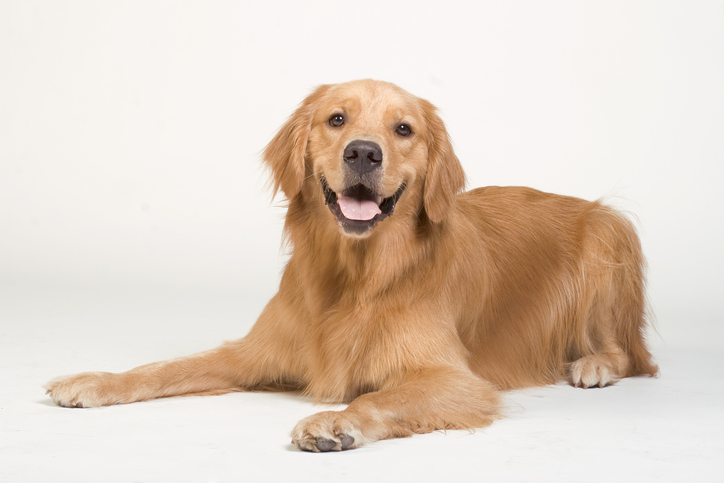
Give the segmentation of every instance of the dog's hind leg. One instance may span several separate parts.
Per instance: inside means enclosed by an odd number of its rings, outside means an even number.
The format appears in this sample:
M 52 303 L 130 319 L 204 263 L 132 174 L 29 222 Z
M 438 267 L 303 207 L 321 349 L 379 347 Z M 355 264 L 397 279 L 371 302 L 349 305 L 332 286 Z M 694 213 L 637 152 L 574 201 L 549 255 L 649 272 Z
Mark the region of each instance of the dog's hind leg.
M 603 387 L 614 383 L 621 378 L 639 375 L 655 375 L 658 371 L 645 344 L 644 333 L 646 328 L 645 305 L 644 261 L 639 241 L 632 224 L 621 215 L 601 207 L 591 214 L 587 243 L 584 247 L 587 257 L 583 262 L 582 292 L 577 309 L 569 354 L 568 376 L 570 383 L 577 387 Z

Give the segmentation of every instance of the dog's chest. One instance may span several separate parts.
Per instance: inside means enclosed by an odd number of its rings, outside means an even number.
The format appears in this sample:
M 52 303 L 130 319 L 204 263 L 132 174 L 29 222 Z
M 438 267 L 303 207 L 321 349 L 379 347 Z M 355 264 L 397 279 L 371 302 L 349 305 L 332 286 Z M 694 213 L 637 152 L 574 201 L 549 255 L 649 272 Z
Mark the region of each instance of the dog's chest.
M 369 305 L 357 305 L 343 311 L 339 310 L 331 312 L 317 322 L 313 337 L 309 340 L 310 380 L 309 389 L 317 399 L 338 401 L 352 399 L 360 394 L 384 387 L 391 375 L 399 371 L 399 367 L 404 367 L 405 351 L 403 347 L 404 336 L 397 325 L 390 323 L 389 316 Z

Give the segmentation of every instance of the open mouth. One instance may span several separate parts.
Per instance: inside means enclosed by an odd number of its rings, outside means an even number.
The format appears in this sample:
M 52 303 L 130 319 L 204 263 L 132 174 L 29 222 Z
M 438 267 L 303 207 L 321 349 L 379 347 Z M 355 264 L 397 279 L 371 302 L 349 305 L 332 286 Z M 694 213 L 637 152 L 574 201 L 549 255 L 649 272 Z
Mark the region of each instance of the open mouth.
M 347 233 L 361 234 L 371 229 L 380 221 L 393 214 L 395 206 L 406 186 L 404 182 L 392 196 L 384 198 L 363 184 L 358 184 L 348 188 L 338 194 L 329 187 L 323 176 L 321 180 L 326 204 L 339 223 Z

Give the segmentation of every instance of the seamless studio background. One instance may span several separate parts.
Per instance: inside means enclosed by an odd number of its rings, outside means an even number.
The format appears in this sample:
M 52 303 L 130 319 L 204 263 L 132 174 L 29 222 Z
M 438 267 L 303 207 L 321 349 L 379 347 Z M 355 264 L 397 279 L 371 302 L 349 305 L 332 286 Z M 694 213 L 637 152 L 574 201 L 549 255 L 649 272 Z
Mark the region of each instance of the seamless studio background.
M 617 479 L 717 481 L 723 422 L 720 409 L 724 332 L 722 298 L 724 207 L 720 189 L 724 163 L 724 5 L 717 1 L 561 2 L 476 2 L 186 1 L 66 2 L 5 0 L 0 7 L 0 481 L 70 480 L 147 481 L 234 481 L 242 476 L 311 478 L 335 475 L 357 478 L 434 480 L 451 475 L 470 481 L 573 481 L 585 470 L 591 481 Z M 276 288 L 286 256 L 281 244 L 283 199 L 272 200 L 259 153 L 295 107 L 316 85 L 370 77 L 393 82 L 438 106 L 468 176 L 468 186 L 519 185 L 590 199 L 603 198 L 635 218 L 649 263 L 649 294 L 655 326 L 649 337 L 663 374 L 656 380 L 629 380 L 604 391 L 577 392 L 563 385 L 510 394 L 511 417 L 475 434 L 442 433 L 388 442 L 335 457 L 300 454 L 288 445 L 288 433 L 298 419 L 323 408 L 287 395 L 238 394 L 214 398 L 185 398 L 91 411 L 71 411 L 54 407 L 43 397 L 42 384 L 56 375 L 91 370 L 122 371 L 140 364 L 203 350 L 244 335 Z

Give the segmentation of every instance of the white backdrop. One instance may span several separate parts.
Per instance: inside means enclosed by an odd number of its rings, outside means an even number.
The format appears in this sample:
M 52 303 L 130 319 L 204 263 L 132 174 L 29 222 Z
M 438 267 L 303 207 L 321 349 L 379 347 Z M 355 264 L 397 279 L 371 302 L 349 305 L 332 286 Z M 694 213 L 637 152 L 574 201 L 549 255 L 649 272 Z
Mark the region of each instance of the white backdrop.
M 723 206 L 721 191 L 724 157 L 724 9 L 722 2 L 543 2 L 365 1 L 165 2 L 143 1 L 105 2 L 3 1 L 0 5 L 0 278 L 5 287 L 94 286 L 187 290 L 189 294 L 211 292 L 263 301 L 273 295 L 284 259 L 279 247 L 283 210 L 271 201 L 258 153 L 297 104 L 315 85 L 368 77 L 391 81 L 439 106 L 468 175 L 470 185 L 522 185 L 591 199 L 603 197 L 637 217 L 650 268 L 650 296 L 665 343 L 717 346 L 722 338 Z

